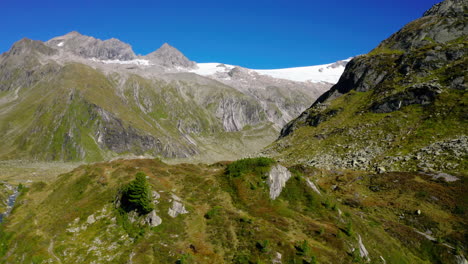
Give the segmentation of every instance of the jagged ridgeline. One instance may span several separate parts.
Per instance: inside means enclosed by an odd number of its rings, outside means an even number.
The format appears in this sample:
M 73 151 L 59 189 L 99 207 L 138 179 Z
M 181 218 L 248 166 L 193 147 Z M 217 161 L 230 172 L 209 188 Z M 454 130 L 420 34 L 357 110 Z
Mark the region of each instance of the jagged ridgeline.
M 467 174 L 468 133 L 467 106 L 468 101 L 466 80 L 468 67 L 467 44 L 467 0 L 448 0 L 436 5 L 425 13 L 423 17 L 410 23 L 382 43 L 368 54 L 356 57 L 347 66 L 339 82 L 323 95 L 307 110 L 283 128 L 280 139 L 270 147 L 268 153 L 291 163 L 299 162 L 324 168 L 340 168 L 361 169 L 442 171 Z
M 215 69 L 226 69 L 225 76 L 211 75 L 206 77 L 196 74 L 199 65 L 189 60 L 175 48 L 165 43 L 160 49 L 145 56 L 136 56 L 129 45 L 116 39 L 102 40 L 72 32 L 66 35 L 54 38 L 46 42 L 23 39 L 14 44 L 10 50 L 0 56 L 0 159 L 18 159 L 80 161 L 99 161 L 120 156 L 145 155 L 169 158 L 186 158 L 195 156 L 206 162 L 225 159 L 234 159 L 259 150 L 274 140 L 281 127 L 302 111 L 332 84 L 288 81 L 257 74 L 249 70 L 235 67 L 228 71 L 225 65 Z

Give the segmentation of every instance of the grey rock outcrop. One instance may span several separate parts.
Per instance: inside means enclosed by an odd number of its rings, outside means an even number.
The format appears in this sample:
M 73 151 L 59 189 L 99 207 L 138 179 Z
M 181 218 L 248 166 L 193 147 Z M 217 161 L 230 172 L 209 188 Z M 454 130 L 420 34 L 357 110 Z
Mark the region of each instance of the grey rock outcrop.
M 270 199 L 275 200 L 280 194 L 282 190 L 285 186 L 287 181 L 291 178 L 291 174 L 287 168 L 279 164 L 278 164 L 274 166 L 273 166 L 270 171 L 268 177 L 267 182 L 270 189 Z
M 445 178 L 446 181 L 456 180 L 457 178 L 445 173 L 438 173 L 441 171 L 449 171 L 457 169 L 468 154 L 468 136 L 461 136 L 453 138 L 434 142 L 430 144 L 405 155 L 397 156 L 388 156 L 387 159 L 381 162 L 379 166 L 384 166 L 397 169 L 405 167 L 412 167 L 415 169 L 428 172 L 432 175 L 441 175 L 436 178 Z M 446 162 L 447 159 L 451 162 Z
M 282 264 L 282 254 L 278 252 L 276 252 L 274 258 L 272 260 L 272 264 Z
M 242 130 L 244 126 L 249 125 L 256 125 L 262 121 L 261 116 L 262 108 L 261 110 L 260 106 L 253 101 L 246 98 L 241 98 L 245 100 L 239 100 L 238 98 L 234 98 L 222 98 L 219 103 L 216 112 L 217 117 L 222 120 L 223 126 L 225 130 L 229 132 L 238 131 Z
M 178 157 L 187 157 L 193 155 L 197 152 L 195 149 L 186 147 L 181 145 L 178 146 L 176 142 L 165 144 L 159 139 L 154 137 L 153 135 L 146 134 L 138 130 L 131 126 L 126 126 L 121 120 L 110 113 L 96 106 L 95 107 L 100 119 L 97 123 L 96 142 L 105 148 L 117 153 L 131 152 L 140 155 L 148 152 L 154 155 L 163 154 L 164 156 L 173 158 Z
M 130 45 L 114 38 L 102 41 L 93 37 L 83 35 L 75 31 L 62 36 L 54 38 L 46 42 L 47 46 L 57 49 L 61 49 L 85 58 L 94 58 L 104 60 L 122 60 L 122 61 L 135 59 L 136 57 Z
M 29 55 L 36 52 L 41 54 L 48 55 L 48 56 L 53 55 L 57 52 L 56 50 L 45 45 L 42 41 L 32 40 L 27 38 L 23 38 L 23 39 L 15 43 L 11 48 L 9 52 L 4 55 L 9 56 Z
M 321 193 L 317 187 L 314 182 L 307 178 L 306 177 L 306 182 L 309 187 L 318 194 L 321 195 Z
M 177 217 L 180 214 L 187 214 L 188 212 L 185 208 L 181 201 L 181 199 L 177 196 L 173 194 L 172 195 L 172 207 L 168 209 L 168 214 L 173 218 Z
M 434 84 L 417 84 L 409 88 L 402 92 L 390 96 L 380 100 L 379 102 L 375 102 L 371 107 L 371 110 L 376 113 L 387 113 L 399 110 L 403 107 L 414 104 L 427 105 L 432 103 L 435 99 L 437 95 L 441 93 L 442 89 L 440 85 Z
M 463 7 L 467 5 L 467 0 L 451 0 L 449 1 L 443 1 L 435 5 L 431 8 L 425 12 L 423 16 L 430 16 L 434 15 L 439 16 L 453 17 L 458 16 L 465 16 L 466 18 L 466 9 Z
M 156 214 L 155 210 L 152 210 L 145 218 L 145 223 L 153 227 L 160 225 L 162 223 L 162 219 Z
M 96 222 L 96 220 L 94 216 L 94 214 L 92 214 L 88 216 L 87 221 L 86 219 L 87 224 L 92 224 Z
M 433 6 L 432 8 L 425 12 L 423 17 L 408 24 L 399 31 L 383 42 L 377 47 L 386 47 L 397 50 L 407 50 L 411 48 L 420 48 L 432 42 L 439 43 L 446 43 L 461 37 L 468 35 L 468 30 L 466 18 L 466 12 L 468 4 L 467 0 L 445 0 Z
M 455 258 L 456 263 L 459 264 L 468 264 L 468 262 L 464 256 L 462 255 L 457 255 Z
M 178 50 L 166 43 L 157 50 L 143 57 L 144 58 L 158 65 L 171 68 L 177 67 L 188 68 L 192 68 L 196 66 L 195 62 L 191 61 Z
M 368 261 L 370 261 L 369 254 L 365 246 L 362 241 L 362 239 L 360 235 L 358 235 L 358 241 L 360 257 L 367 260 Z

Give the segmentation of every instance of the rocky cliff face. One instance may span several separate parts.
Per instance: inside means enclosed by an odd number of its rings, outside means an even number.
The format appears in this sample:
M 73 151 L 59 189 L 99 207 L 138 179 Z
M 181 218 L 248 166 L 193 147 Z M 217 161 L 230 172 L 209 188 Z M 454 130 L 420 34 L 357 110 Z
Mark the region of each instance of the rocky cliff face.
M 82 35 L 79 33 L 74 31 L 63 36 L 54 38 L 45 43 L 52 48 L 67 51 L 79 56 L 87 58 L 94 58 L 104 60 L 131 60 L 136 58 L 131 46 L 117 39 L 112 38 L 104 41 L 91 37 Z
M 157 50 L 143 57 L 150 61 L 163 66 L 166 67 L 172 68 L 176 67 L 191 68 L 195 66 L 195 62 L 191 61 L 180 52 L 180 51 L 166 43 Z
M 337 84 L 315 101 L 312 106 L 283 128 L 276 150 L 294 153 L 294 147 L 309 133 L 307 141 L 314 145 L 315 151 L 308 149 L 305 162 L 319 166 L 332 167 L 365 168 L 370 169 L 384 164 L 391 169 L 416 168 L 434 170 L 460 170 L 450 165 L 445 167 L 435 166 L 433 161 L 426 164 L 415 162 L 411 165 L 384 161 L 406 153 L 412 153 L 438 140 L 456 139 L 467 133 L 465 126 L 457 126 L 466 122 L 466 117 L 462 112 L 466 103 L 467 33 L 466 15 L 467 1 L 447 0 L 431 8 L 423 17 L 408 24 L 368 54 L 354 58 L 347 66 L 345 71 Z M 439 129 L 433 131 L 434 122 Z

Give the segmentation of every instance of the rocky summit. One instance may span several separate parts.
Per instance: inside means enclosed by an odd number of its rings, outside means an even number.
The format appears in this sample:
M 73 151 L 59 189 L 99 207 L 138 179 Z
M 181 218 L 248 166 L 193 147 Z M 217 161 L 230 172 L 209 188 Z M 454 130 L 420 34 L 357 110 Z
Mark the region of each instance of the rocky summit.
M 295 264 L 340 263 L 467 264 L 468 188 L 467 55 L 467 20 L 468 2 L 464 0 L 445 0 L 429 9 L 422 17 L 406 25 L 367 54 L 329 64 L 285 69 L 256 70 L 222 63 L 195 63 L 168 44 L 145 56 L 135 55 L 130 46 L 116 39 L 100 40 L 74 32 L 45 42 L 22 39 L 0 58 L 0 263 L 176 263 Z

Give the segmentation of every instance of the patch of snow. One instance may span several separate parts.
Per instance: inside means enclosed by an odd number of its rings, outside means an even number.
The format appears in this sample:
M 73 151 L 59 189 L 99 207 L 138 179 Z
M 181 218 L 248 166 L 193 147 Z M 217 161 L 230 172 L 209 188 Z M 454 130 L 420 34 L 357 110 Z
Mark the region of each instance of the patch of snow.
M 61 42 L 57 44 L 58 47 L 62 47 L 64 44 L 64 42 Z
M 200 75 L 205 76 L 213 75 L 217 73 L 222 73 L 227 72 L 236 67 L 232 65 L 228 65 L 220 63 L 197 63 L 195 68 L 194 69 L 190 69 L 189 72 L 192 72 Z
M 300 67 L 277 69 L 246 69 L 250 72 L 254 72 L 262 75 L 266 75 L 271 77 L 301 82 L 306 82 L 321 83 L 325 82 L 332 83 L 337 83 L 345 68 L 345 64 L 353 58 L 348 58 L 348 59 L 338 62 L 328 64 L 313 66 Z M 177 70 L 192 72 L 204 76 L 209 76 L 221 73 L 226 73 L 237 66 L 220 63 L 197 63 L 195 68 L 188 69 L 186 68 L 180 68 Z
M 130 60 L 126 61 L 116 60 L 100 60 L 95 58 L 91 58 L 90 60 L 96 62 L 98 62 L 106 64 L 113 64 L 130 65 L 149 66 L 154 65 L 149 60 L 139 59 Z
M 259 73 L 259 74 L 268 75 L 275 78 L 279 78 L 284 79 L 301 82 L 311 82 L 318 83 L 322 82 L 337 83 L 343 72 L 344 72 L 345 66 L 341 65 L 337 66 L 334 62 L 329 64 L 313 66 L 299 67 L 279 69 L 271 69 L 265 70 L 255 69 L 253 70 Z M 348 62 L 353 58 L 349 58 L 343 61 Z

